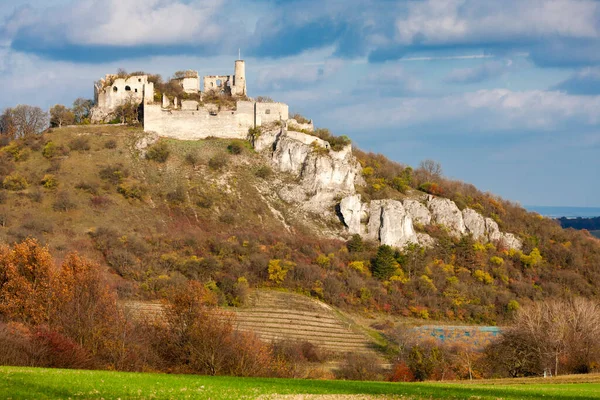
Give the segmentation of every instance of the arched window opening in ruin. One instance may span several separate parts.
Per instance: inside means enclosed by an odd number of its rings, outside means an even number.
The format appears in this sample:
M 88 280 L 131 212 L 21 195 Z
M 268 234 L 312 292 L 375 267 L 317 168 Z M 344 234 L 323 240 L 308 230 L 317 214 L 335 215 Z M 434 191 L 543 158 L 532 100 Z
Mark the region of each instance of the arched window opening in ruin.
M 139 81 L 137 82 L 140 82 L 141 84 L 142 80 L 141 78 L 137 80 Z
M 113 92 L 117 92 L 118 90 L 118 89 L 115 85 L 113 88 Z
M 138 91 L 138 89 L 135 89 L 136 94 Z
M 216 81 L 216 85 L 219 87 L 222 85 L 222 81 L 219 79 Z
M 212 81 L 210 84 L 211 87 L 214 87 L 214 83 Z
M 125 91 L 131 91 L 131 87 L 130 86 L 126 86 L 125 89 Z
M 271 112 L 270 108 L 269 110 L 268 108 L 265 112 L 265 114 L 270 114 Z

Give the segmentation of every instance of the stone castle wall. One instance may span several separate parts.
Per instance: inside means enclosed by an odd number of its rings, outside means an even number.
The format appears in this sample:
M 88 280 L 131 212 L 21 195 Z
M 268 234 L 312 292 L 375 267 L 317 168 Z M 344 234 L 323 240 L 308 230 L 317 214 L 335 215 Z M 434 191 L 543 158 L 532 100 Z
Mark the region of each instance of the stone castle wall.
M 215 136 L 223 138 L 229 138 L 246 139 L 248 134 L 248 129 L 254 125 L 254 118 L 253 114 L 241 113 L 234 111 L 223 111 L 211 114 L 208 110 L 201 108 L 197 111 L 193 110 L 174 110 L 164 109 L 159 105 L 144 105 L 144 130 L 147 132 L 152 132 L 164 137 L 168 137 L 183 140 L 193 140 L 204 139 L 210 136 Z

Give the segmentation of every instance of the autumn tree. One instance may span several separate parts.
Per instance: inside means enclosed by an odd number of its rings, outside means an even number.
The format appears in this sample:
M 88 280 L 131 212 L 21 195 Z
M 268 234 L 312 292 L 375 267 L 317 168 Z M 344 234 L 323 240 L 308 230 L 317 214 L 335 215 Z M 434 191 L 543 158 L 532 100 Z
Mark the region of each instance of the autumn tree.
M 19 138 L 41 133 L 43 131 L 48 127 L 49 123 L 48 114 L 41 109 L 42 108 L 26 105 L 18 105 L 17 107 L 6 109 L 0 117 L 0 132 L 12 138 Z
M 59 128 L 64 125 L 68 125 L 73 124 L 75 120 L 75 116 L 73 112 L 68 108 L 63 105 L 57 104 L 50 109 L 50 126 Z
M 74 102 L 71 109 L 73 113 L 74 117 L 75 123 L 82 124 L 88 121 L 91 116 L 91 111 L 94 104 L 92 100 L 81 98 L 77 98 Z

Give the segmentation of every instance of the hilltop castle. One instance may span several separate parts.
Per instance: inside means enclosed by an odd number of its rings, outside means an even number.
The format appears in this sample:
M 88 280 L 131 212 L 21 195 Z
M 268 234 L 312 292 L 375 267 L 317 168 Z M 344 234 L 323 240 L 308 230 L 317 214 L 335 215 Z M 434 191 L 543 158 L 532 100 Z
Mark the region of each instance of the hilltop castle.
M 202 77 L 203 87 L 200 91 L 200 77 L 196 71 L 181 71 L 168 84 L 180 86 L 180 97 L 174 96 L 158 91 L 148 75 L 133 75 L 129 76 L 109 75 L 95 84 L 95 107 L 92 118 L 96 121 L 102 121 L 108 119 L 120 105 L 130 102 L 141 105 L 140 115 L 145 131 L 168 137 L 191 140 L 200 139 L 211 136 L 227 138 L 247 138 L 248 129 L 277 121 L 287 121 L 289 117 L 289 109 L 287 104 L 275 102 L 259 102 L 247 97 L 247 90 L 244 60 L 235 60 L 234 75 L 212 75 Z M 312 123 L 302 128 L 313 130 Z

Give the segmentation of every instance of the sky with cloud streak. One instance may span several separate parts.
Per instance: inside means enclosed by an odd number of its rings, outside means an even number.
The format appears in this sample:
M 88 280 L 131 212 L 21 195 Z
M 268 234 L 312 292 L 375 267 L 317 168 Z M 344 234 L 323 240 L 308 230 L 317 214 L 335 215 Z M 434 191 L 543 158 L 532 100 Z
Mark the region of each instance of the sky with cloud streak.
M 286 0 L 0 0 L 0 109 L 22 103 L 48 107 L 56 103 L 70 104 L 76 97 L 93 97 L 93 81 L 119 68 L 156 72 L 166 77 L 180 69 L 196 69 L 202 74 L 230 74 L 239 48 L 246 61 L 249 95 L 265 95 L 289 103 L 291 108 L 314 119 L 317 125 L 351 137 L 361 149 L 382 153 L 399 162 L 414 166 L 427 157 L 441 162 L 447 176 L 470 182 L 483 189 L 524 204 L 586 206 L 600 206 L 600 156 L 600 1 L 590 0 Z

